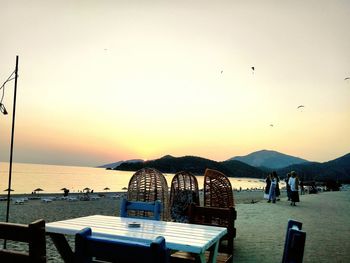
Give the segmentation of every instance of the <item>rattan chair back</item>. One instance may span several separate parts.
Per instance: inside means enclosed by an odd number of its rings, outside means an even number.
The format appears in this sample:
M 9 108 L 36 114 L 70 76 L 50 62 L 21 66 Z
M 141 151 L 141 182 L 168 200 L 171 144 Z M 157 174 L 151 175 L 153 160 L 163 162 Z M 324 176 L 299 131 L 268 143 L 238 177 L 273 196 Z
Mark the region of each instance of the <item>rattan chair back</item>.
M 169 205 L 170 209 L 170 216 L 173 221 L 180 222 L 188 222 L 188 208 L 191 203 L 195 203 L 196 205 L 200 205 L 198 184 L 197 180 L 195 176 L 189 172 L 182 171 L 177 173 L 176 173 L 171 182 L 170 199 Z
M 234 207 L 234 200 L 232 188 L 231 184 L 229 180 L 226 175 L 216 170 L 210 169 L 206 169 L 204 176 L 204 206 L 217 207 L 226 208 L 230 207 Z
M 135 201 L 150 202 L 158 200 L 160 201 L 162 206 L 161 217 L 162 220 L 168 220 L 168 210 L 169 194 L 167 182 L 163 174 L 159 171 L 153 168 L 144 168 L 137 171 L 131 178 L 129 182 L 128 188 L 127 199 L 130 201 Z

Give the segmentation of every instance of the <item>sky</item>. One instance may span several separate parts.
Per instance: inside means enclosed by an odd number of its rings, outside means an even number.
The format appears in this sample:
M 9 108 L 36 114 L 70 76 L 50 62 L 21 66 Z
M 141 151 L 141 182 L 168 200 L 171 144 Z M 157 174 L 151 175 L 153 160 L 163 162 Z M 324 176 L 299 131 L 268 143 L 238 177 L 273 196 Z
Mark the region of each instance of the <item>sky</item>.
M 350 74 L 350 1 L 302 0 L 253 0 L 249 1 L 221 0 L 214 1 L 202 0 L 157 1 L 153 0 L 93 0 L 0 0 L 0 85 L 14 71 L 16 54 L 19 56 L 19 68 L 13 161 L 18 162 L 89 166 L 137 158 L 146 160 L 158 158 L 167 154 L 175 156 L 194 155 L 218 161 L 264 149 L 272 150 L 314 161 L 322 162 L 334 159 L 350 152 L 350 80 L 345 80 Z M 0 161 L 8 161 L 10 148 L 14 82 L 5 85 L 3 103 L 10 114 L 0 116 Z

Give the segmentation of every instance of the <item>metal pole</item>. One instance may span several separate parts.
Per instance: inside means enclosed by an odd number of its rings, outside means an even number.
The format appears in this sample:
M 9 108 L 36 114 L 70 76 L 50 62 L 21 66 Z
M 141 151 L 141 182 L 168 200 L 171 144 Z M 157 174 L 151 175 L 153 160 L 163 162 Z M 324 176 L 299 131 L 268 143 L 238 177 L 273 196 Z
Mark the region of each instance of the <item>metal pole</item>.
M 16 59 L 15 77 L 14 90 L 13 108 L 12 123 L 11 139 L 10 154 L 9 174 L 8 186 L 7 205 L 6 218 L 6 222 L 10 221 L 9 220 L 9 216 L 10 198 L 11 188 L 12 170 L 13 150 L 14 137 L 15 121 L 16 104 L 17 88 L 18 68 L 18 62 L 19 58 L 17 54 Z

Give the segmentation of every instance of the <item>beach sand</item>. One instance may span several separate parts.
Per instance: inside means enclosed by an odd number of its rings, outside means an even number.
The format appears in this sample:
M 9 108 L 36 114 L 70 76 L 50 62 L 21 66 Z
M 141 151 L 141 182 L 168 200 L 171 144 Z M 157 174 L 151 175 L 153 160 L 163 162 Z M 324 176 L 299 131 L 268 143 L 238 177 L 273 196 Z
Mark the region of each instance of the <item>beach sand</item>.
M 302 195 L 300 203 L 295 207 L 291 207 L 284 196 L 276 204 L 268 203 L 263 198 L 263 193 L 259 191 L 234 192 L 237 214 L 237 219 L 235 223 L 237 234 L 235 241 L 235 247 L 234 262 L 281 262 L 288 219 L 294 219 L 303 223 L 303 229 L 306 233 L 306 242 L 304 256 L 304 262 L 350 262 L 350 191 L 332 192 L 325 192 L 313 195 Z M 72 202 L 61 200 L 45 203 L 40 200 L 30 200 L 22 205 L 11 204 L 10 211 L 10 222 L 23 223 L 27 224 L 37 219 L 42 218 L 48 222 L 95 214 L 110 215 L 119 215 L 120 199 L 109 198 L 115 193 L 107 193 L 106 197 L 93 201 L 78 201 Z M 47 250 L 48 262 L 63 262 L 49 237 L 47 240 Z M 0 205 L 0 215 L 1 221 L 5 221 L 6 207 L 6 202 L 2 201 Z M 74 248 L 74 239 L 70 238 L 70 244 Z M 10 244 L 9 246 L 17 247 L 18 245 Z

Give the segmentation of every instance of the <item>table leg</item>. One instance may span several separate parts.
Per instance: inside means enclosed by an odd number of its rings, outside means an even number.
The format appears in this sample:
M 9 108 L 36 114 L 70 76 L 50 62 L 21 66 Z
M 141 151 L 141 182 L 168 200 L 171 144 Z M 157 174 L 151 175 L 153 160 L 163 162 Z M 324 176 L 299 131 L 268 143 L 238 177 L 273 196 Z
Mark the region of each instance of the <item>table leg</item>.
M 210 248 L 210 252 L 208 262 L 211 263 L 216 263 L 218 252 L 219 245 L 220 241 L 218 241 Z
M 64 235 L 62 234 L 52 233 L 47 234 L 49 235 L 57 249 L 63 260 L 67 263 L 73 263 L 74 261 L 74 253 L 68 243 Z

